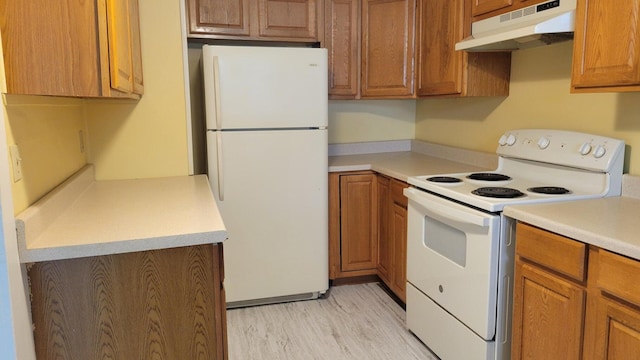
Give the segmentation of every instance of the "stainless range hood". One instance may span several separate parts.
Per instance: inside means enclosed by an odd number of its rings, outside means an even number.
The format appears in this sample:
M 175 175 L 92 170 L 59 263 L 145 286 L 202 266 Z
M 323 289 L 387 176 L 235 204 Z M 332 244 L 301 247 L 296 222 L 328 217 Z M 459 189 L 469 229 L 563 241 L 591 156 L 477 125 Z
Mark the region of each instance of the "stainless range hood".
M 456 50 L 477 51 L 504 51 L 515 50 L 549 44 L 572 39 L 575 25 L 575 14 L 576 0 L 552 0 L 472 23 L 472 36 L 454 45 Z

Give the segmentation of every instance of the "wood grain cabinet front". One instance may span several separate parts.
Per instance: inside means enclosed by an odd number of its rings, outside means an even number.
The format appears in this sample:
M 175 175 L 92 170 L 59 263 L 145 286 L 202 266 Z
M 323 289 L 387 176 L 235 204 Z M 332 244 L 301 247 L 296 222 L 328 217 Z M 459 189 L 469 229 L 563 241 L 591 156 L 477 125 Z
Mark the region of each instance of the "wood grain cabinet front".
M 603 359 L 637 359 L 640 353 L 640 288 L 637 282 L 640 277 L 640 262 L 593 246 L 590 253 L 589 273 L 592 278 L 589 283 L 593 289 L 588 303 L 587 326 L 585 333 L 584 359 L 588 360 Z
M 323 10 L 322 1 L 317 0 L 191 0 L 186 0 L 188 16 L 188 38 L 247 40 L 259 40 L 301 42 L 315 42 L 320 41 L 323 27 Z
M 550 0 L 471 0 L 471 15 L 473 16 L 473 20 L 476 21 L 514 11 L 533 5 L 549 1 Z
M 477 52 L 455 51 L 455 44 L 471 34 L 471 0 L 418 0 L 417 65 L 417 96 L 424 97 L 443 96 L 447 97 L 472 96 L 507 96 L 509 92 L 509 87 L 511 63 L 511 52 Z
M 378 251 L 377 264 L 378 276 L 401 301 L 406 302 L 406 256 L 407 236 L 406 232 L 407 226 L 407 199 L 403 194 L 403 190 L 409 184 L 378 174 L 378 181 Z
M 31 291 L 31 301 L 37 359 L 227 359 L 226 316 L 222 244 L 196 246 L 34 263 L 28 271 Z
M 63 0 L 43 2 L 35 6 L 27 1 L 5 1 L 0 4 L 0 29 L 2 36 L 6 85 L 8 94 L 43 95 L 77 97 L 121 97 L 138 99 L 144 92 L 143 82 L 138 0 L 104 0 L 82 1 Z
M 558 250 L 572 249 L 583 244 L 544 231 L 540 229 L 519 223 L 516 232 L 516 266 L 515 271 L 512 342 L 512 359 L 540 359 L 544 358 L 581 359 L 586 291 L 584 283 L 564 275 L 564 267 L 585 269 L 586 252 L 574 252 L 565 261 L 559 260 L 564 254 Z M 565 263 L 571 264 L 565 267 Z
M 324 45 L 329 51 L 329 96 L 333 99 L 387 98 L 415 98 L 414 83 L 414 66 L 415 0 L 325 0 L 325 40 Z
M 368 171 L 358 172 L 329 173 L 329 213 L 330 279 L 334 279 L 371 275 L 376 275 L 377 249 L 377 233 L 378 229 L 377 216 L 378 209 L 377 202 L 377 185 L 375 173 Z
M 571 84 L 573 92 L 611 92 L 640 91 L 640 25 L 640 1 L 626 1 L 613 3 L 605 0 L 578 0 L 576 11 L 576 25 L 574 35 L 574 41 Z
M 519 222 L 516 229 L 516 267 L 515 271 L 512 343 L 512 359 L 543 359 L 551 358 L 596 360 L 615 359 L 637 359 L 640 352 L 640 289 L 637 285 L 637 280 L 640 275 L 640 261 L 617 254 Z

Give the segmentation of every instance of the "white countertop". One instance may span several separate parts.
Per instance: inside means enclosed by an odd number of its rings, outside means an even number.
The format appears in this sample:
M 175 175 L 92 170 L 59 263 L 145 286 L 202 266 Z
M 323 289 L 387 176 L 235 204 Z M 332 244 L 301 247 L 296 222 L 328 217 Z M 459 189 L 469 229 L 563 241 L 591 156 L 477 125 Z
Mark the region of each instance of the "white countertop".
M 408 147 L 412 151 L 368 152 L 375 151 L 375 146 L 368 144 L 366 148 L 367 153 L 357 154 L 345 154 L 329 156 L 329 172 L 336 172 L 366 170 L 372 170 L 406 182 L 409 176 L 429 175 L 479 171 L 494 169 L 497 165 L 497 158 L 494 154 L 490 154 L 426 143 L 416 141 L 412 141 Z M 350 151 L 354 147 L 350 143 Z M 384 145 L 388 148 L 388 141 Z
M 636 193 L 625 193 L 625 189 L 639 189 L 633 184 L 640 181 L 638 177 L 631 177 L 626 174 L 623 178 L 623 196 L 606 198 L 554 203 L 548 204 L 508 206 L 504 208 L 504 215 L 585 243 L 591 244 L 616 253 L 640 260 L 640 200 Z
M 25 263 L 150 250 L 223 242 L 227 237 L 227 233 L 205 175 L 127 180 L 94 181 L 93 165 L 88 165 L 35 204 L 17 216 L 16 221 L 21 262 Z

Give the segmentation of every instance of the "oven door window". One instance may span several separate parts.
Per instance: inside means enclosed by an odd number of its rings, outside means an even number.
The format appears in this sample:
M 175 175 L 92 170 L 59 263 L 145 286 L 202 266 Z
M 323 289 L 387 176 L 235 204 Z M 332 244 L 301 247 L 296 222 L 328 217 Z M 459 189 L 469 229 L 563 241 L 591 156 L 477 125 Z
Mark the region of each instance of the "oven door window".
M 432 300 L 463 323 L 481 337 L 487 340 L 493 339 L 495 333 L 500 227 L 500 216 L 492 213 L 486 213 L 410 187 L 405 193 L 409 199 L 407 238 L 407 280 Z
M 466 233 L 452 226 L 429 217 L 425 216 L 424 246 L 436 252 L 446 258 L 462 267 L 466 266 L 466 258 L 467 240 Z

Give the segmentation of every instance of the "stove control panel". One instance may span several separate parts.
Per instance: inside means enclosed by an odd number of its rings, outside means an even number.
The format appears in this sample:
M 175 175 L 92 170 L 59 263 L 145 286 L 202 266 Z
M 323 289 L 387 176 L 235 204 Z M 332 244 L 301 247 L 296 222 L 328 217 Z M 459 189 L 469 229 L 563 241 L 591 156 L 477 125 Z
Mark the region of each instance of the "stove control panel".
M 523 159 L 604 172 L 610 172 L 613 167 L 622 167 L 624 155 L 624 141 L 617 139 L 584 133 L 549 129 L 521 129 L 508 131 L 500 137 L 497 151 L 498 155 L 511 158 Z

